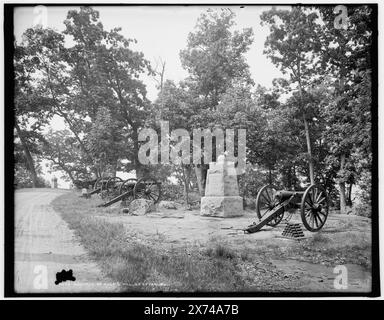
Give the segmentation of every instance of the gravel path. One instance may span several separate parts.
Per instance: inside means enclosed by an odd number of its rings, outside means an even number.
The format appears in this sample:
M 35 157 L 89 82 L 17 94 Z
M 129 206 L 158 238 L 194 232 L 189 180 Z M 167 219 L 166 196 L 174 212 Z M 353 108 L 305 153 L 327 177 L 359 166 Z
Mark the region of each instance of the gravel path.
M 19 293 L 50 293 L 55 292 L 59 293 L 100 292 L 111 292 L 119 290 L 118 285 L 105 278 L 96 264 L 89 259 L 85 250 L 76 239 L 73 232 L 50 205 L 51 200 L 68 191 L 56 189 L 34 189 L 30 190 L 19 190 L 15 192 L 15 291 Z M 72 269 L 76 281 L 65 281 L 55 285 L 56 273 L 64 270 Z

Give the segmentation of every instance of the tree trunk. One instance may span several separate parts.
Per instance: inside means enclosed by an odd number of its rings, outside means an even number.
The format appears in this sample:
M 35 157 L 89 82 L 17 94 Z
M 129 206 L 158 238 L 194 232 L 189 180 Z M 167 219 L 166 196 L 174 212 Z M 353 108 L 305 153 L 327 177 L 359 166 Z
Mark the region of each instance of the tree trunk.
M 338 183 L 339 187 L 340 199 L 340 213 L 344 214 L 347 212 L 346 207 L 346 191 L 344 179 L 344 175 L 342 178 L 342 182 Z M 342 66 L 340 70 L 339 91 L 340 96 L 342 96 L 346 93 L 344 92 L 345 88 L 345 68 Z M 345 164 L 346 158 L 346 154 L 342 153 L 340 157 L 340 171 L 343 171 Z
M 134 151 L 133 150 L 134 157 L 133 161 L 136 174 L 136 178 L 139 179 L 143 177 L 143 169 L 141 163 L 139 162 L 138 155 L 139 150 L 138 131 L 137 133 L 138 128 L 136 127 L 132 127 L 132 136 Z
M 201 196 L 205 196 L 205 177 L 203 165 L 199 165 L 201 166 L 194 166 L 196 176 L 197 180 L 198 189 Z
M 346 212 L 346 202 L 345 187 L 345 183 L 346 182 L 342 181 L 338 183 L 339 187 L 340 205 L 340 212 L 341 214 L 345 214 Z M 340 170 L 341 172 L 344 168 L 345 162 L 345 154 L 342 154 L 340 157 Z
M 315 184 L 314 175 L 314 167 L 312 155 L 311 144 L 309 132 L 309 128 L 308 123 L 304 115 L 303 117 L 305 130 L 305 134 L 306 138 L 308 155 L 309 159 L 308 158 L 309 168 L 309 172 L 310 180 L 311 184 Z
M 352 207 L 352 191 L 353 183 L 351 183 L 350 182 L 348 191 L 347 204 L 348 206 Z
M 184 197 L 187 205 L 188 203 L 189 205 L 189 193 L 190 175 L 190 169 L 182 165 L 183 180 L 184 186 Z
M 300 75 L 300 63 L 299 61 L 298 70 L 298 75 L 299 79 L 298 81 L 299 89 L 300 101 L 303 114 L 303 119 L 304 123 L 306 140 L 307 144 L 308 158 L 309 170 L 309 174 L 311 185 L 315 183 L 314 176 L 314 167 L 312 155 L 311 144 L 309 130 L 309 128 L 304 109 L 303 97 L 301 80 Z
M 293 190 L 296 190 L 297 188 L 297 181 L 296 172 L 296 168 L 294 164 L 293 167 L 293 180 L 294 178 L 293 183 Z
M 33 158 L 29 150 L 26 142 L 24 138 L 21 130 L 16 120 L 15 122 L 15 126 L 22 145 L 23 150 L 27 161 L 28 169 L 31 175 L 33 188 L 36 188 L 38 185 L 38 177 L 36 172 Z

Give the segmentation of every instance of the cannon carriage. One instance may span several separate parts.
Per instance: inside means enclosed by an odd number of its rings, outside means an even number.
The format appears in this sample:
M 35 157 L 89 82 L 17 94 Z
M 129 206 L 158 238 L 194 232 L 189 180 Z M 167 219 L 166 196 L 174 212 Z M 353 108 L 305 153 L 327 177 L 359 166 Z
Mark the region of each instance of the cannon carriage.
M 77 188 L 78 189 L 83 189 L 83 188 L 87 189 L 94 185 L 97 180 L 93 179 L 89 179 L 83 180 L 78 179 L 73 181 L 73 186 Z
M 248 233 L 256 232 L 266 225 L 276 227 L 283 219 L 287 213 L 286 221 L 289 221 L 295 211 L 299 210 L 302 222 L 305 227 L 308 231 L 315 232 L 319 231 L 324 225 L 327 219 L 329 210 L 328 199 L 326 192 L 321 185 L 313 184 L 303 191 L 277 190 L 273 185 L 264 185 L 259 191 L 256 198 L 256 211 L 259 221 L 247 227 L 244 231 Z
M 141 179 L 130 178 L 126 180 L 124 180 L 118 177 L 111 177 L 107 178 L 100 178 L 95 182 L 93 190 L 88 194 L 98 194 L 107 201 L 97 207 L 107 207 L 119 201 L 130 202 L 135 199 L 145 199 L 153 201 L 155 203 L 159 202 L 161 197 L 161 183 L 151 177 L 145 177 Z

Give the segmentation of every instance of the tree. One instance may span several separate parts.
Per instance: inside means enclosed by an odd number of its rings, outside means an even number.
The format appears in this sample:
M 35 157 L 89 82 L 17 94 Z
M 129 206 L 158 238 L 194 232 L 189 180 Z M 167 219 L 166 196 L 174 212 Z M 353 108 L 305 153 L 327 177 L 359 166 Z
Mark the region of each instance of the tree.
M 242 81 L 248 84 L 253 84 L 250 76 L 249 67 L 245 59 L 244 55 L 248 50 L 253 40 L 253 32 L 251 28 L 244 29 L 242 32 L 237 31 L 231 32 L 231 28 L 235 25 L 234 19 L 235 15 L 230 9 L 224 9 L 220 12 L 210 9 L 199 17 L 195 30 L 188 35 L 187 48 L 181 51 L 180 54 L 182 65 L 190 74 L 188 81 L 190 86 L 200 95 L 204 98 L 211 109 L 215 108 L 219 101 L 219 97 L 233 84 L 233 81 Z
M 29 98 L 33 105 L 40 104 L 46 112 L 49 120 L 55 115 L 61 117 L 75 137 L 87 159 L 88 164 L 92 166 L 93 160 L 85 146 L 82 138 L 86 124 L 84 115 L 73 100 L 75 93 L 73 83 L 73 79 L 70 75 L 70 70 L 65 60 L 68 55 L 68 51 L 64 45 L 64 36 L 56 31 L 49 29 L 44 29 L 40 27 L 32 29 L 27 29 L 23 36 L 23 40 L 21 45 L 31 63 L 31 82 L 34 94 Z
M 253 40 L 253 33 L 251 28 L 240 31 L 231 31 L 235 24 L 234 20 L 235 14 L 228 9 L 216 10 L 209 9 L 199 17 L 195 30 L 188 35 L 187 48 L 179 52 L 183 68 L 189 72 L 189 76 L 182 85 L 189 95 L 188 104 L 185 108 L 191 110 L 193 114 L 183 127 L 192 132 L 192 128 L 213 128 L 217 119 L 213 116 L 220 101 L 220 97 L 236 82 L 240 82 L 246 84 L 253 84 L 244 55 L 248 50 Z M 207 165 L 194 166 L 200 192 L 203 196 L 204 192 Z
M 81 149 L 74 135 L 68 130 L 52 131 L 51 129 L 45 136 L 44 142 L 41 147 L 43 157 L 51 162 L 51 168 L 54 170 L 58 170 L 63 171 L 70 180 L 75 184 L 76 180 L 88 178 L 90 176 L 85 163 Z
M 139 78 L 142 73 L 146 72 L 151 73 L 149 63 L 144 57 L 142 53 L 134 51 L 129 46 L 137 40 L 126 39 L 119 33 L 120 29 L 116 28 L 109 31 L 105 31 L 99 19 L 99 13 L 90 7 L 81 7 L 80 10 L 70 10 L 65 21 L 66 29 L 63 34 L 49 29 L 37 28 L 29 29 L 24 33 L 21 47 L 25 56 L 19 63 L 28 60 L 31 70 L 30 74 L 31 92 L 35 93 L 30 98 L 35 106 L 40 102 L 49 119 L 56 115 L 62 118 L 73 135 L 83 155 L 83 160 L 86 167 L 90 167 L 96 176 L 100 176 L 100 154 L 108 154 L 111 150 L 111 145 L 99 143 L 95 154 L 95 140 L 91 137 L 93 133 L 100 137 L 100 130 L 96 130 L 93 124 L 98 120 L 100 122 L 100 110 L 108 109 L 108 113 L 121 128 L 126 144 L 122 150 L 126 150 L 125 154 L 118 155 L 128 160 L 127 169 L 135 168 L 139 177 L 141 166 L 137 157 L 139 146 L 138 135 L 137 131 L 143 126 L 144 120 L 149 114 L 149 102 L 146 97 L 146 91 L 145 86 Z M 64 36 L 72 37 L 73 45 L 69 46 L 64 45 Z M 106 157 L 115 163 L 109 165 L 116 166 L 116 155 L 113 151 L 113 157 Z M 115 151 L 120 142 L 116 142 L 113 147 Z M 99 150 L 103 144 L 106 150 Z
M 301 117 L 303 121 L 307 146 L 310 182 L 314 185 L 314 162 L 310 134 L 309 123 L 311 119 L 308 114 L 307 107 L 304 97 L 306 88 L 314 83 L 320 66 L 317 58 L 319 49 L 319 44 L 317 40 L 318 35 L 321 31 L 320 25 L 316 22 L 318 15 L 315 11 L 307 10 L 299 6 L 294 6 L 289 10 L 278 10 L 275 8 L 265 12 L 261 16 L 262 24 L 266 24 L 270 26 L 270 33 L 265 43 L 265 52 L 272 62 L 280 68 L 283 73 L 289 73 L 291 82 L 297 86 L 293 89 L 298 93 L 297 100 L 301 113 Z
M 196 106 L 192 96 L 188 94 L 184 82 L 177 86 L 173 81 L 167 80 L 163 83 L 163 88 L 160 92 L 158 98 L 153 105 L 154 115 L 154 119 L 159 119 L 169 122 L 169 131 L 181 128 L 191 129 L 193 125 L 191 121 L 192 118 L 195 114 L 195 110 L 191 106 Z M 184 187 L 184 196 L 187 204 L 189 200 L 189 191 L 191 183 L 193 180 L 191 176 L 192 164 L 171 164 L 167 165 L 162 158 L 162 166 L 167 168 L 175 175 L 178 180 Z M 161 131 L 158 121 L 151 124 L 158 132 L 162 140 L 168 139 L 169 144 L 169 148 L 168 152 L 170 152 L 177 142 L 171 141 L 171 137 L 169 135 L 165 136 Z
M 356 170 L 361 159 L 371 159 L 371 121 L 369 109 L 371 102 L 371 60 L 370 53 L 372 42 L 371 9 L 367 6 L 348 6 L 348 22 L 345 28 L 334 28 L 334 12 L 326 7 L 318 7 L 324 22 L 323 31 L 320 38 L 322 51 L 321 60 L 323 68 L 327 75 L 328 81 L 333 83 L 331 93 L 324 98 L 322 111 L 327 121 L 327 125 L 324 134 L 330 147 L 330 153 L 327 161 L 337 164 L 336 178 L 339 189 L 341 213 L 345 213 L 347 203 L 351 204 L 351 193 L 352 185 L 359 179 Z M 349 183 L 349 193 L 346 192 L 346 183 Z M 362 151 L 361 157 L 356 155 Z
M 33 90 L 32 79 L 31 73 L 33 72 L 33 62 L 23 47 L 16 45 L 14 59 L 15 81 L 15 98 L 14 102 L 15 116 L 15 146 L 16 162 L 18 163 L 29 171 L 32 183 L 32 187 L 39 187 L 39 180 L 35 162 L 35 157 L 41 154 L 38 145 L 43 138 L 41 131 L 43 126 L 47 123 L 48 119 L 46 110 L 46 101 Z M 22 154 L 20 153 L 22 149 Z
M 128 147 L 124 140 L 124 133 L 121 129 L 122 126 L 120 121 L 113 117 L 109 109 L 105 107 L 103 107 L 98 110 L 97 116 L 86 139 L 87 146 L 99 167 L 99 172 L 105 172 L 110 171 L 114 177 L 116 172 L 121 166 L 118 161 L 125 157 L 123 156 L 126 154 L 125 149 Z M 111 168 L 107 169 L 109 165 Z
M 99 13 L 90 7 L 81 7 L 79 11 L 73 10 L 69 11 L 65 22 L 66 27 L 65 34 L 72 36 L 75 44 L 70 51 L 68 64 L 72 67 L 72 75 L 76 82 L 75 89 L 77 93 L 76 101 L 81 108 L 91 119 L 95 120 L 100 107 L 109 108 L 111 115 L 121 123 L 126 139 L 131 147 L 127 149 L 126 156 L 139 177 L 142 173 L 142 167 L 137 157 L 139 148 L 138 131 L 143 125 L 150 111 L 150 104 L 146 96 L 146 87 L 139 78 L 142 73 L 152 74 L 149 62 L 145 59 L 143 54 L 130 49 L 131 44 L 138 42 L 133 39 L 126 39 L 119 32 L 121 28 L 116 28 L 109 31 L 105 31 L 102 24 L 99 20 Z

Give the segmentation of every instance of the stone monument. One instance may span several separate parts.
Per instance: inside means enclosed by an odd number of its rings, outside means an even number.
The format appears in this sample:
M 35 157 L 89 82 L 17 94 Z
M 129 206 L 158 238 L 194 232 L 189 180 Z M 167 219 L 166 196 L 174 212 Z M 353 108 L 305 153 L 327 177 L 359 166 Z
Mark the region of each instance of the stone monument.
M 217 162 L 211 162 L 210 167 L 207 173 L 205 195 L 201 200 L 201 209 L 200 214 L 204 216 L 225 217 L 234 217 L 243 215 L 243 199 L 239 195 L 236 170 L 234 163 L 235 162 L 227 161 L 225 155 L 220 155 Z

